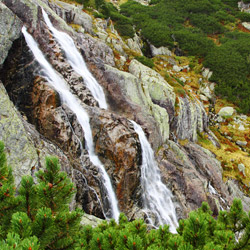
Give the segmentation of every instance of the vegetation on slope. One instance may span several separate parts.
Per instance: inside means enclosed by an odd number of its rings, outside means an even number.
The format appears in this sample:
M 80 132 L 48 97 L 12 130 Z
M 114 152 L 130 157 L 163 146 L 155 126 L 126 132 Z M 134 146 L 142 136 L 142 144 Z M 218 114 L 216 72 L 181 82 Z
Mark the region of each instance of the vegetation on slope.
M 177 48 L 182 50 L 183 55 L 195 56 L 203 60 L 203 64 L 214 72 L 211 80 L 217 83 L 216 93 L 221 96 L 227 98 L 235 103 L 240 107 L 242 112 L 247 113 L 250 111 L 250 99 L 248 98 L 250 94 L 250 61 L 249 57 L 250 49 L 250 34 L 242 32 L 238 27 L 241 21 L 250 21 L 250 14 L 238 11 L 238 1 L 232 0 L 192 0 L 186 1 L 182 0 L 172 1 L 168 0 L 152 1 L 150 6 L 144 6 L 134 1 L 130 0 L 121 6 L 121 13 L 131 19 L 136 28 L 144 38 L 157 47 L 166 46 L 174 50 Z
M 194 56 L 200 59 L 204 66 L 209 68 L 213 73 L 211 80 L 216 82 L 216 94 L 221 97 L 233 102 L 240 107 L 240 112 L 246 113 L 250 113 L 250 99 L 248 98 L 250 94 L 250 60 L 249 56 L 250 50 L 250 35 L 248 30 L 242 26 L 241 22 L 246 22 L 250 21 L 250 13 L 242 12 L 238 9 L 238 0 L 188 0 L 190 1 L 178 0 L 174 1 L 168 0 L 152 0 L 149 6 L 141 5 L 140 3 L 130 0 L 120 6 L 120 11 L 111 3 L 104 0 L 87 0 L 89 1 L 75 0 L 83 4 L 86 9 L 90 8 L 98 10 L 100 12 L 93 12 L 96 17 L 111 18 L 120 35 L 126 38 L 133 37 L 136 30 L 145 41 L 145 45 L 149 42 L 157 47 L 165 46 L 186 56 Z M 143 50 L 145 56 L 150 56 L 146 49 Z M 146 59 L 140 60 L 147 65 Z M 247 0 L 243 3 L 250 3 Z M 153 67 L 152 62 L 149 67 Z
M 218 250 L 225 249 L 249 249 L 250 245 L 250 217 L 243 211 L 241 201 L 235 199 L 229 211 L 221 211 L 216 221 L 212 216 L 211 211 L 206 203 L 203 203 L 200 209 L 191 212 L 186 220 L 179 220 L 178 234 L 171 234 L 167 225 L 162 226 L 158 229 L 149 230 L 143 220 L 128 221 L 125 215 L 121 214 L 119 220 L 119 225 L 113 220 L 104 222 L 95 228 L 87 225 L 81 225 L 80 222 L 82 212 L 78 210 L 74 211 L 69 211 L 69 203 L 75 191 L 73 185 L 64 172 L 60 172 L 60 167 L 56 158 L 52 157 L 48 157 L 46 161 L 46 171 L 40 171 L 36 174 L 37 180 L 36 184 L 32 176 L 23 176 L 20 187 L 17 194 L 14 185 L 14 181 L 11 169 L 7 166 L 3 143 L 0 142 L 0 230 L 0 248 L 4 250 L 17 249 L 17 250 L 60 249 L 75 249 L 94 250 L 101 249 L 105 250 L 114 249 L 125 250 L 129 249 L 138 250 L 146 249 L 151 250 L 155 249 L 162 250 L 168 249 L 175 250 L 214 249 Z

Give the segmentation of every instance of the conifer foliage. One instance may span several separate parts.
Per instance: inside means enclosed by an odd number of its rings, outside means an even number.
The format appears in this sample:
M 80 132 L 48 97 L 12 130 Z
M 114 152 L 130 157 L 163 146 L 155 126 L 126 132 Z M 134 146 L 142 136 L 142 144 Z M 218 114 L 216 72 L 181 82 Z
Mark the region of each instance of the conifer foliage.
M 213 218 L 212 213 L 207 203 L 203 203 L 199 209 L 190 213 L 187 219 L 179 221 L 178 234 L 172 234 L 166 224 L 158 229 L 149 229 L 145 222 L 141 219 L 129 222 L 125 215 L 121 213 L 118 224 L 113 220 L 105 221 L 94 228 L 92 226 L 80 224 L 82 212 L 77 210 L 69 211 L 69 203 L 75 192 L 74 186 L 67 177 L 65 172 L 60 172 L 59 159 L 49 156 L 46 160 L 46 170 L 37 172 L 35 182 L 32 176 L 24 176 L 17 194 L 14 185 L 14 181 L 11 169 L 7 165 L 3 142 L 0 142 L 0 250 L 7 250 L 73 250 L 167 250 L 241 250 L 250 250 L 250 214 L 244 212 L 240 199 L 235 199 L 229 211 L 220 211 L 218 218 Z
M 3 143 L 0 142 L 0 178 L 1 182 L 0 189 L 0 221 L 1 225 L 0 236 L 0 249 L 25 249 L 29 250 L 44 249 L 76 249 L 81 245 L 77 236 L 80 229 L 80 221 L 82 213 L 79 211 L 69 211 L 69 203 L 75 192 L 74 186 L 64 172 L 60 172 L 60 167 L 57 157 L 46 157 L 46 169 L 43 171 L 41 170 L 36 174 L 38 183 L 36 185 L 32 176 L 23 176 L 17 197 L 15 196 L 14 179 L 10 168 L 7 166 Z

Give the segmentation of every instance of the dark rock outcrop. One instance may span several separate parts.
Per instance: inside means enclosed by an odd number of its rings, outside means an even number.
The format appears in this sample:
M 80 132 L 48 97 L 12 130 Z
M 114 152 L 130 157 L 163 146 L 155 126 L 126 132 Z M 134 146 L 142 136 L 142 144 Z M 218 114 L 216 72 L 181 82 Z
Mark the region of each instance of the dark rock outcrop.
M 166 184 L 173 192 L 180 206 L 181 211 L 189 212 L 200 207 L 203 201 L 207 201 L 211 207 L 214 215 L 218 215 L 218 212 L 221 208 L 226 209 L 232 201 L 226 185 L 222 180 L 222 170 L 220 164 L 209 151 L 202 148 L 198 145 L 190 142 L 183 146 L 178 145 L 172 141 L 170 141 L 159 150 L 157 159 L 159 163 L 163 176 L 163 179 Z
M 104 164 L 116 190 L 117 197 L 119 201 L 119 206 L 122 212 L 130 213 L 135 202 L 140 200 L 139 192 L 140 180 L 141 150 L 138 136 L 135 132 L 131 123 L 127 119 L 99 109 L 90 109 L 89 113 L 91 117 L 92 132 L 94 137 L 95 147 L 97 153 Z

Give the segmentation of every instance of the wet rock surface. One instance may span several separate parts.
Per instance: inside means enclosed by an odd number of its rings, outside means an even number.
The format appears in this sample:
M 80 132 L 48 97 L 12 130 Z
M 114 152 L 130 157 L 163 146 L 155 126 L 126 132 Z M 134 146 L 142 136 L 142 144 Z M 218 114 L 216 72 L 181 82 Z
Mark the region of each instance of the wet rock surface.
M 201 204 L 204 200 L 208 202 L 215 216 L 221 208 L 226 209 L 231 202 L 231 198 L 226 186 L 222 179 L 222 170 L 219 162 L 213 158 L 211 154 L 196 144 L 190 143 L 184 146 L 180 146 L 172 141 L 170 141 L 159 150 L 157 159 L 159 163 L 162 173 L 163 179 L 166 184 L 172 191 L 178 201 L 177 210 L 178 212 L 178 205 L 180 210 L 188 212 L 201 206 Z M 209 186 L 211 186 L 217 191 L 214 193 L 210 192 Z
M 91 109 L 90 111 L 92 131 L 95 144 L 95 150 L 104 164 L 107 171 L 111 177 L 111 179 L 115 188 L 121 211 L 126 212 L 130 211 L 136 200 L 140 199 L 139 195 L 140 177 L 141 153 L 140 142 L 139 144 L 138 136 L 135 132 L 131 123 L 127 119 L 99 109 Z

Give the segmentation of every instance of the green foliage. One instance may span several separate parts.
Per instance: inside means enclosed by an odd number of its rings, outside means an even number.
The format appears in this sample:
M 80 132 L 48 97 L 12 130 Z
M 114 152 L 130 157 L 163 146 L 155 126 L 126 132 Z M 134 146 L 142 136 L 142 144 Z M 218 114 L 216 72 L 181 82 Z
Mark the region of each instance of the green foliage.
M 46 157 L 46 167 L 45 171 L 40 170 L 36 175 L 38 180 L 37 193 L 39 200 L 40 205 L 50 208 L 53 213 L 55 213 L 63 211 L 68 210 L 68 205 L 72 198 L 75 192 L 74 185 L 67 176 L 65 172 L 61 172 L 59 162 L 56 157 Z
M 238 2 L 240 1 L 236 0 L 222 0 L 222 2 L 234 8 L 237 8 L 238 6 Z
M 216 12 L 214 16 L 219 22 L 223 22 L 227 23 L 234 22 L 237 20 L 234 17 L 227 12 L 223 10 L 220 10 Z
M 250 89 L 250 82 L 249 78 L 250 72 L 250 60 L 249 56 L 250 52 L 250 38 L 249 34 L 242 33 L 238 32 L 232 32 L 227 34 L 224 38 L 220 39 L 222 45 L 209 52 L 204 61 L 204 66 L 209 67 L 213 72 L 211 80 L 217 82 L 218 84 L 216 88 L 216 94 L 220 95 L 223 97 L 225 97 L 239 106 L 242 112 L 246 113 L 250 111 L 250 103 L 249 99 Z
M 190 1 L 178 0 L 174 1 L 168 0 L 154 0 L 150 6 L 145 6 L 131 0 L 121 6 L 120 13 L 130 18 L 135 26 L 145 40 L 157 47 L 166 46 L 171 49 L 177 46 L 182 50 L 185 55 L 204 59 L 204 65 L 209 68 L 214 72 L 212 80 L 218 83 L 216 93 L 240 106 L 240 111 L 246 113 L 250 113 L 250 102 L 249 98 L 250 90 L 250 65 L 249 48 L 250 34 L 239 32 L 231 32 L 232 26 L 237 27 L 239 19 L 241 21 L 250 22 L 250 14 L 245 12 L 240 12 L 238 8 L 238 0 L 188 0 Z M 223 46 L 218 46 L 219 42 L 219 37 L 223 37 L 220 40 Z
M 215 17 L 210 16 L 203 14 L 197 14 L 199 13 L 190 15 L 190 20 L 191 24 L 192 24 L 203 31 L 204 33 L 209 34 L 214 34 L 223 33 L 224 31 L 224 30 L 223 26 L 219 23 Z
M 144 250 L 163 250 L 167 249 L 176 250 L 245 250 L 250 249 L 250 214 L 245 213 L 240 199 L 235 199 L 229 211 L 220 211 L 217 220 L 213 218 L 212 213 L 207 203 L 203 203 L 201 207 L 195 211 L 192 211 L 187 219 L 179 221 L 178 234 L 172 234 L 167 225 L 161 226 L 157 229 L 151 229 L 150 231 L 144 221 L 140 219 L 129 222 L 127 218 L 124 214 L 120 214 L 119 223 L 116 223 L 115 220 L 105 221 L 94 228 L 88 225 L 84 226 L 80 225 L 81 212 L 77 210 L 69 212 L 68 205 L 74 192 L 72 184 L 64 173 L 60 172 L 60 167 L 57 159 L 49 156 L 46 160 L 46 170 L 37 172 L 38 184 L 35 184 L 32 177 L 23 177 L 17 198 L 13 197 L 7 196 L 13 202 L 7 202 L 10 213 L 1 214 L 1 222 L 0 249 L 7 250 L 15 249 L 20 250 L 66 249 L 83 250 Z M 3 184 L 0 188 L 6 185 L 13 186 L 13 177 L 9 168 L 6 164 L 6 159 L 3 145 L 0 141 L 0 178 Z M 3 198 L 0 202 L 0 207 L 3 208 L 3 202 L 8 201 Z M 15 206 L 9 206 L 9 204 L 15 204 Z M 5 225 L 6 222 L 9 226 Z
M 23 176 L 17 196 L 16 195 L 11 169 L 7 166 L 3 143 L 0 141 L 0 178 L 1 182 L 0 191 L 1 226 L 0 243 L 1 249 L 75 249 L 80 245 L 79 238 L 81 211 L 69 211 L 69 204 L 75 192 L 74 187 L 65 172 L 60 172 L 60 167 L 57 157 L 46 157 L 46 167 L 45 171 L 40 170 L 37 174 L 37 184 L 34 183 L 33 177 L 29 176 Z
M 244 12 L 237 12 L 236 17 L 238 18 L 243 22 L 249 22 L 250 20 L 250 13 Z
M 141 220 L 136 220 L 132 222 L 128 222 L 125 216 L 122 213 L 118 225 L 113 220 L 109 223 L 105 222 L 94 228 L 86 226 L 82 234 L 86 245 L 86 249 L 92 250 L 97 249 L 102 249 L 106 250 L 111 249 L 141 249 L 153 250 L 158 249 L 163 250 L 167 249 L 176 250 L 209 250 L 214 249 L 218 250 L 249 249 L 250 234 L 249 227 L 250 224 L 249 217 L 243 210 L 240 200 L 235 200 L 230 210 L 231 211 L 221 211 L 216 221 L 212 216 L 212 213 L 207 203 L 203 203 L 199 209 L 190 213 L 188 218 L 179 222 L 178 234 L 173 234 L 169 232 L 169 226 L 161 226 L 157 229 L 147 230 L 146 224 Z M 235 240 L 235 234 L 238 238 L 238 241 Z
M 212 52 L 215 46 L 214 43 L 210 40 L 209 40 L 201 33 L 196 29 L 189 28 L 191 29 L 183 29 L 178 31 L 174 33 L 174 36 L 176 40 L 179 44 L 182 49 L 192 55 L 199 56 L 206 56 L 211 50 Z
M 134 58 L 146 66 L 152 68 L 154 67 L 154 63 L 153 60 L 144 56 L 138 56 Z
M 132 21 L 127 17 L 119 13 L 116 7 L 111 3 L 104 2 L 101 4 L 99 4 L 99 7 L 100 11 L 104 18 L 108 18 L 110 17 L 114 22 L 115 20 L 115 27 L 120 35 L 122 36 L 129 37 L 133 38 L 135 33 L 133 28 Z M 94 0 L 97 1 L 104 1 L 102 0 Z
M 14 180 L 12 173 L 12 169 L 7 166 L 7 162 L 6 155 L 4 151 L 4 145 L 0 140 L 0 239 L 5 237 L 10 226 L 10 222 L 11 220 L 12 214 L 16 212 L 19 204 L 19 199 L 15 197 L 15 193 Z

